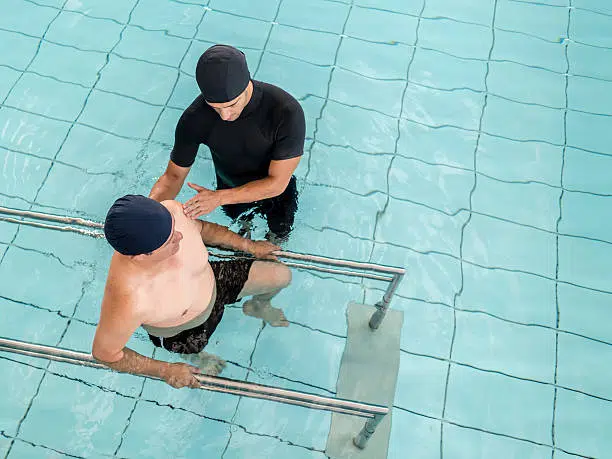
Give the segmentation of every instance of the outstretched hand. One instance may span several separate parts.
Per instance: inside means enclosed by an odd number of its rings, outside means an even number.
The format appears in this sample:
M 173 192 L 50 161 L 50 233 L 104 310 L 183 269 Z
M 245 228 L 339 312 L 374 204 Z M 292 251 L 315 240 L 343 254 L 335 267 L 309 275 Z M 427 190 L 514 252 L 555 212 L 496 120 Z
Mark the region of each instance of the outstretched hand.
M 196 195 L 183 204 L 183 207 L 185 215 L 190 218 L 195 219 L 202 215 L 208 214 L 221 205 L 220 198 L 216 191 L 211 190 L 193 183 L 188 182 L 188 186 L 197 192 Z
M 249 252 L 256 258 L 266 259 L 271 260 L 277 260 L 277 257 L 273 255 L 273 252 L 282 250 L 280 247 L 267 241 L 251 241 L 249 245 Z
M 166 383 L 175 388 L 189 387 L 194 388 L 198 388 L 202 386 L 195 376 L 201 374 L 201 370 L 199 368 L 183 363 L 172 363 L 164 373 L 163 378 Z

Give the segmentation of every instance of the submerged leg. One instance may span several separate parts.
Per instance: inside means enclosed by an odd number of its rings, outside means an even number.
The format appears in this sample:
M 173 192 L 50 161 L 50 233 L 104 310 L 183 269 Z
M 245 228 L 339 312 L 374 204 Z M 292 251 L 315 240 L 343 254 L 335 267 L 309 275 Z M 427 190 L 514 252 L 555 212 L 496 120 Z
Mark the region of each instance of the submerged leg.
M 261 319 L 266 323 L 272 326 L 280 326 L 285 327 L 289 325 L 282 309 L 273 307 L 271 303 L 272 298 L 276 295 L 291 282 L 291 270 L 281 263 L 275 262 L 255 261 L 251 268 L 248 279 L 239 295 L 239 299 L 248 296 L 252 296 L 252 298 L 243 304 L 243 312 L 247 315 Z

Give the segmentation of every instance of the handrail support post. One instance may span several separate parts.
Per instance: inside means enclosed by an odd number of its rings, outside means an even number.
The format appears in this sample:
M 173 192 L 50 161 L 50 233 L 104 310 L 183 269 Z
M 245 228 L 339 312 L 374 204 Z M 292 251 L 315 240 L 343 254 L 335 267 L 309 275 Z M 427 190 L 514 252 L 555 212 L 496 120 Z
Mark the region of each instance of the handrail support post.
M 364 449 L 367 443 L 370 438 L 374 433 L 377 427 L 383 419 L 385 415 L 379 414 L 367 420 L 364 426 L 358 435 L 353 439 L 353 443 L 356 447 L 360 449 Z
M 393 279 L 389 285 L 381 301 L 377 302 L 375 306 L 376 310 L 371 317 L 369 322 L 369 326 L 372 331 L 378 329 L 383 320 L 390 305 L 393 296 L 403 276 L 402 274 L 394 274 Z

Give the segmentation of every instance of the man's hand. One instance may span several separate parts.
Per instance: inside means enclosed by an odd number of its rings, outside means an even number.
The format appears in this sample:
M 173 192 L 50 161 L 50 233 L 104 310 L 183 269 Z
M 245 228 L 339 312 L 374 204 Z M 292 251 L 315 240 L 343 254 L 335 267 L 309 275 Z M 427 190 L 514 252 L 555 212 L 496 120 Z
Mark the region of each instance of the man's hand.
M 280 247 L 267 241 L 250 241 L 248 251 L 250 253 L 255 257 L 258 258 L 273 260 L 278 260 L 272 253 L 273 252 L 282 250 Z
M 183 363 L 171 363 L 163 375 L 164 381 L 174 388 L 180 388 L 184 387 L 199 388 L 201 383 L 194 376 L 201 373 L 199 368 Z
M 198 218 L 199 216 L 211 213 L 214 209 L 218 207 L 222 204 L 219 195 L 216 191 L 211 190 L 192 183 L 188 183 L 189 187 L 197 191 L 197 194 L 183 205 L 184 212 L 187 217 L 194 219 Z

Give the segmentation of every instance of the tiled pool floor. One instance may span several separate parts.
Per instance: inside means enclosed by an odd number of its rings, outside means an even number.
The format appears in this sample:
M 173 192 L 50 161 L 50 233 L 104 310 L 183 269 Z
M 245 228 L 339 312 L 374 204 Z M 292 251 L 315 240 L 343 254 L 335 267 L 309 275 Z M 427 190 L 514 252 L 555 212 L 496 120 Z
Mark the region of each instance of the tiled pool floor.
M 3 0 L 0 17 L 0 206 L 102 219 L 115 197 L 132 192 L 147 194 L 167 162 L 177 118 L 198 92 L 193 77 L 196 59 L 211 43 L 229 43 L 244 50 L 255 78 L 282 86 L 302 102 L 307 118 L 307 151 L 297 171 L 301 190 L 298 220 L 287 250 L 402 266 L 409 272 L 392 306 L 405 312 L 389 459 L 538 458 L 612 457 L 612 261 L 612 6 L 604 0 L 260 0 L 109 0 Z M 316 411 L 201 391 L 175 391 L 158 382 L 3 354 L 0 359 L 0 458 L 50 457 L 265 458 L 322 459 L 331 416 Z M 0 222 L 0 336 L 83 350 L 90 350 L 110 253 L 103 241 Z M 230 308 L 209 349 L 230 361 L 225 376 L 333 396 L 346 334 L 345 308 L 348 301 L 378 301 L 381 285 L 295 271 L 293 285 L 278 297 L 292 323 L 288 330 L 272 329 L 242 315 L 240 305 Z M 203 148 L 189 180 L 207 187 L 215 182 L 209 154 Z M 141 333 L 129 345 L 150 356 L 152 347 Z M 217 211 L 209 218 L 228 223 Z M 169 353 L 157 352 L 156 358 L 172 359 Z

